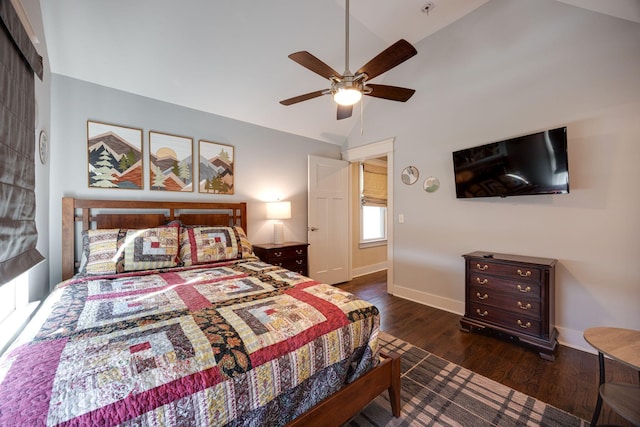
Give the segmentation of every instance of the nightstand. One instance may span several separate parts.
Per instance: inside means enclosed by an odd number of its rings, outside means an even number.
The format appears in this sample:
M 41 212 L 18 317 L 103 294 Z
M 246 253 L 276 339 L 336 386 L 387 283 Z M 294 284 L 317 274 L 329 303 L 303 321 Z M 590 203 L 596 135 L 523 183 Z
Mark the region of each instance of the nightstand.
M 296 242 L 285 242 L 281 244 L 264 243 L 258 244 L 253 244 L 253 251 L 261 260 L 267 263 L 285 268 L 305 276 L 308 276 L 307 251 L 308 243 Z

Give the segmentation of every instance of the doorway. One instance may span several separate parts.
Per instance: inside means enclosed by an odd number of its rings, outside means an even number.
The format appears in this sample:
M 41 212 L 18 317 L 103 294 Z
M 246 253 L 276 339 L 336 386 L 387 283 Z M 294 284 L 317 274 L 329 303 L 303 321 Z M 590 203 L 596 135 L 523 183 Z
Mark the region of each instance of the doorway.
M 387 292 L 393 295 L 393 223 L 393 179 L 394 175 L 393 166 L 393 152 L 394 138 L 353 148 L 343 152 L 342 159 L 351 163 L 351 168 L 363 161 L 371 159 L 386 157 L 387 175 L 387 206 L 386 225 L 387 233 L 386 256 L 387 280 Z M 352 231 L 352 238 L 355 232 L 359 239 L 351 238 L 351 253 L 354 254 L 354 244 L 357 248 L 360 242 L 359 233 L 359 222 L 353 221 L 353 213 L 354 209 L 352 209 L 350 221 L 350 228 Z M 350 188 L 350 200 L 358 204 L 359 194 L 359 190 L 356 192 L 354 200 L 354 183 L 352 182 Z M 358 274 L 358 269 L 353 269 L 353 261 L 351 271 Z M 359 206 L 355 205 L 358 210 L 359 216 Z

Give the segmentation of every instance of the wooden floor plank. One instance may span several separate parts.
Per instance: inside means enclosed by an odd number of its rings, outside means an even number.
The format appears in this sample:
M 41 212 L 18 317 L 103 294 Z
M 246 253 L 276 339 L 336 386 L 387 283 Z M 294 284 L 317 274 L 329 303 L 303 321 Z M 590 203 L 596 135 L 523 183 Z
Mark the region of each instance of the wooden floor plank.
M 473 371 L 584 419 L 590 421 L 597 398 L 598 372 L 598 359 L 595 355 L 561 345 L 557 347 L 555 361 L 551 362 L 540 358 L 537 352 L 522 346 L 507 337 L 486 333 L 466 333 L 459 330 L 459 323 L 461 316 L 387 294 L 386 289 L 386 270 L 359 277 L 337 286 L 375 304 L 381 312 L 381 330 Z M 631 382 L 638 385 L 638 372 L 607 359 L 606 364 L 607 381 Z M 608 408 L 605 403 L 598 423 L 632 426 Z

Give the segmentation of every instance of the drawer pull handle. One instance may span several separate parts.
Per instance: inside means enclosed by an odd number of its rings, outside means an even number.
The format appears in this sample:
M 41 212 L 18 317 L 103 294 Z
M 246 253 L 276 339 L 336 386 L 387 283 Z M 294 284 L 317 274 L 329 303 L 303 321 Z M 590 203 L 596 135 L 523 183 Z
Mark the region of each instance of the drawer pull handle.
M 298 255 L 302 255 L 303 254 L 303 250 L 299 249 L 297 249 L 296 252 Z
M 298 265 L 302 265 L 304 261 L 302 260 L 296 260 L 296 262 Z
M 283 256 L 282 255 L 282 252 L 274 252 L 274 256 L 279 257 Z
M 525 306 L 521 301 L 518 301 L 517 304 L 520 309 L 524 310 L 528 310 L 532 308 L 531 304 L 529 303 L 528 302 Z
M 478 263 L 477 262 L 476 266 L 479 270 L 484 271 L 488 269 L 490 267 L 486 264 L 483 266 L 482 266 Z
M 531 288 L 532 287 L 528 286 L 525 288 L 521 288 L 523 287 L 519 284 L 518 283 L 517 288 L 520 292 L 526 293 L 531 292 Z
M 487 278 L 481 279 L 478 277 L 476 277 L 477 284 L 478 283 L 482 285 L 486 284 L 487 282 L 488 284 L 488 280 Z
M 484 300 L 488 298 L 488 294 L 485 293 L 484 295 L 481 295 L 478 291 L 476 295 L 478 299 Z
M 526 322 L 526 324 L 522 324 L 524 323 L 520 320 L 517 320 L 517 325 L 524 329 L 527 329 L 531 327 L 531 322 Z
M 530 277 L 532 273 L 530 272 L 532 271 L 527 270 L 526 273 L 519 269 L 517 271 L 520 276 L 523 277 Z
M 480 311 L 480 309 L 477 309 L 476 311 L 479 316 L 484 317 L 488 315 L 488 311 L 486 310 L 483 312 Z

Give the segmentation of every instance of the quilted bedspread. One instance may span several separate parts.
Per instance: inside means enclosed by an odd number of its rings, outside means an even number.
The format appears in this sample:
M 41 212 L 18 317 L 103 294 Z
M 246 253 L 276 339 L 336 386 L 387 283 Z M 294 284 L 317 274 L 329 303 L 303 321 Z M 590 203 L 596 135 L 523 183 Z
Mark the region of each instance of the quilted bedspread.
M 332 286 L 321 284 L 298 274 L 252 259 L 185 268 L 110 276 L 75 278 L 59 284 L 46 300 L 17 342 L 0 358 L 0 425 L 283 425 L 377 364 L 378 311 L 374 306 Z

